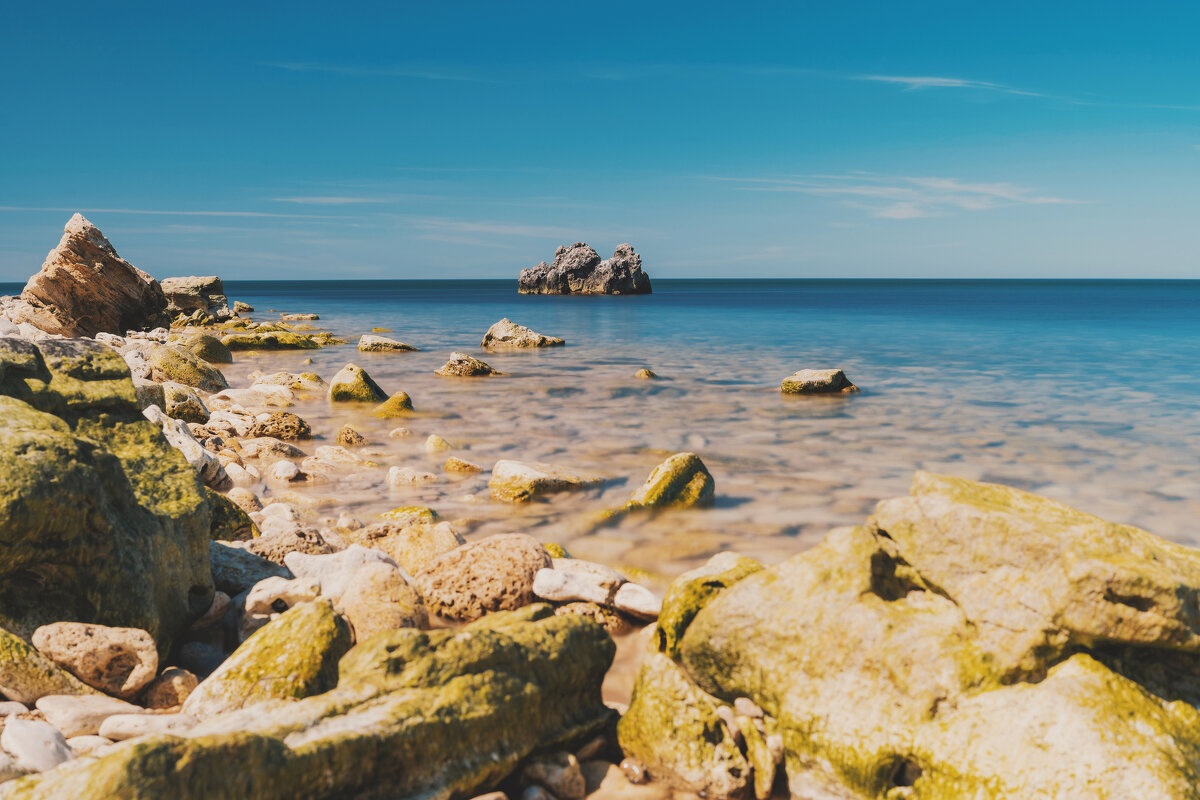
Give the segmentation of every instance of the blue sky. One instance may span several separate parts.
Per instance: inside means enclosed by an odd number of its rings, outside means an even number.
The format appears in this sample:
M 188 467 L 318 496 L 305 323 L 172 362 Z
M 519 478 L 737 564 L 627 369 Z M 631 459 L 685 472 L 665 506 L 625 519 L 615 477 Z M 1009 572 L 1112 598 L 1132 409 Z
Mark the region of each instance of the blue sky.
M 72 211 L 81 211 L 104 230 L 124 257 L 155 275 L 218 273 L 228 279 L 505 277 L 552 255 L 557 244 L 585 240 L 607 257 L 618 242 L 633 242 L 652 277 L 1200 277 L 1200 61 L 1194 55 L 1200 8 L 1190 3 L 724 3 L 420 2 L 317 4 L 299 0 L 286 4 L 13 4 L 0 31 L 0 280 L 22 280 L 37 269 Z

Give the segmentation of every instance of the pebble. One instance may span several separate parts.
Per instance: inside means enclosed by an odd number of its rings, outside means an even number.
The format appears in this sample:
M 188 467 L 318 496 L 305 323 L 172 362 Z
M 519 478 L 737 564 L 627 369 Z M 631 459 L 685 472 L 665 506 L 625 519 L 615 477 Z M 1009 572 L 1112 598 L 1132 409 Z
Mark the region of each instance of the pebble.
M 247 593 L 244 604 L 244 612 L 239 632 L 240 641 L 245 641 L 249 636 L 299 603 L 316 599 L 321 593 L 319 583 L 307 578 L 286 579 L 281 577 L 269 577 L 259 582 Z
M 112 740 L 96 735 L 82 735 L 67 738 L 66 742 L 76 756 L 84 755 L 102 747 L 106 747 L 114 743 Z
M 409 467 L 390 467 L 386 478 L 390 487 L 406 487 L 437 481 L 437 476 L 431 473 L 415 470 Z
M 199 681 L 196 675 L 186 670 L 176 667 L 170 667 L 163 671 L 147 688 L 143 693 L 142 701 L 147 709 L 166 709 L 178 707 L 197 686 Z
M 0 701 L 0 719 L 10 715 L 21 714 L 27 713 L 29 709 L 25 704 L 15 701 Z
M 406 427 L 398 427 L 391 430 L 388 434 L 389 438 L 404 438 L 410 436 L 412 432 Z
M 3 733 L 0 733 L 0 747 L 14 758 L 17 767 L 25 771 L 40 772 L 52 769 L 72 758 L 74 755 L 61 732 L 50 723 L 9 717 L 6 721 Z
M 645 782 L 647 778 L 645 767 L 638 761 L 632 758 L 626 758 L 620 763 L 619 767 L 629 781 L 634 784 L 641 784 Z
M 612 581 L 598 576 L 580 572 L 568 572 L 555 569 L 541 569 L 536 573 L 533 585 L 533 593 L 539 598 L 553 602 L 585 601 L 605 605 L 609 605 L 617 587 Z
M 143 735 L 164 734 L 178 734 L 188 731 L 198 723 L 195 717 L 181 713 L 167 714 L 116 715 L 105 720 L 100 729 L 99 735 L 114 741 L 121 741 Z
M 734 711 L 736 715 L 748 717 L 752 719 L 763 719 L 765 715 L 763 709 L 748 697 L 737 697 L 734 702 Z
M 158 670 L 158 655 L 154 639 L 145 631 L 133 628 L 119 628 L 75 622 L 59 622 L 37 628 L 32 637 L 32 643 L 43 655 L 72 673 L 86 684 L 117 697 L 132 699 L 153 679 Z
M 436 454 L 448 451 L 454 448 L 446 440 L 438 434 L 430 434 L 424 444 L 425 451 L 430 454 Z
M 303 476 L 300 469 L 294 462 L 286 461 L 277 461 L 270 469 L 270 474 L 273 479 L 288 482 L 299 479 Z
M 93 735 L 97 733 L 102 722 L 109 717 L 118 714 L 144 713 L 144 709 L 124 701 L 102 695 L 48 695 L 39 699 L 36 704 L 37 709 L 42 712 L 48 722 L 54 726 L 66 737 Z
M 635 583 L 625 583 L 615 593 L 612 604 L 615 609 L 633 616 L 649 620 L 656 620 L 661 612 L 662 600 L 647 588 Z
M 476 464 L 469 462 L 454 456 L 448 458 L 443 467 L 444 471 L 448 473 L 467 474 L 478 473 L 483 471 L 482 467 Z

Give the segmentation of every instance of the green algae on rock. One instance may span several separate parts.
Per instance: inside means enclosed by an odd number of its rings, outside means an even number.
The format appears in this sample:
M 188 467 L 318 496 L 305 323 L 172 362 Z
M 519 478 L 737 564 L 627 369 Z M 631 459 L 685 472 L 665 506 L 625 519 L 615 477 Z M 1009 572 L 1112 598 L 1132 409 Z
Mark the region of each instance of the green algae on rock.
M 691 579 L 682 579 L 669 593 L 663 616 L 675 633 L 673 652 L 691 688 L 728 703 L 745 696 L 764 710 L 766 731 L 781 737 L 792 796 L 941 800 L 950 798 L 1135 797 L 1200 798 L 1200 690 L 1194 678 L 1200 666 L 1200 620 L 1190 611 L 1200 590 L 1200 553 L 1015 489 L 918 473 L 911 497 L 882 502 L 867 527 L 833 530 L 819 546 L 774 567 L 752 572 L 710 597 L 687 624 L 669 608 Z M 664 725 L 669 716 L 630 714 L 622 722 L 621 735 L 669 780 L 699 790 L 687 746 Z M 647 668 L 635 692 L 654 698 L 672 690 L 673 683 Z
M 182 346 L 204 361 L 211 363 L 233 363 L 232 351 L 218 338 L 209 334 L 200 333 L 189 336 L 181 342 Z
M 380 403 L 388 399 L 388 395 L 379 386 L 360 366 L 348 362 L 343 369 L 334 376 L 329 385 L 328 398 L 333 402 L 369 402 Z
M 707 603 L 721 592 L 747 576 L 764 569 L 760 563 L 750 558 L 731 552 L 722 552 L 712 557 L 705 565 L 681 574 L 671 585 L 663 601 L 655 632 L 655 647 L 670 658 L 677 658 L 679 654 L 679 645 L 684 633 L 694 617 Z
M 0 625 L 24 637 L 43 624 L 66 620 L 144 629 L 153 635 L 163 653 L 175 636 L 211 603 L 213 589 L 208 560 L 210 509 L 198 474 L 142 415 L 124 361 L 106 345 L 88 340 L 49 340 L 35 345 L 22 339 L 0 339 L 0 451 L 7 455 L 0 467 Z
M 406 392 L 399 392 L 392 395 L 372 411 L 373 416 L 385 419 L 407 416 L 414 412 L 412 400 Z
M 339 686 L 326 694 L 290 702 L 267 703 L 210 719 L 180 736 L 153 736 L 128 744 L 93 762 L 82 758 L 53 771 L 15 781 L 6 800 L 46 800 L 63 797 L 84 800 L 118 797 L 170 797 L 176 800 L 210 800 L 215 797 L 253 797 L 257 800 L 369 800 L 384 797 L 468 798 L 494 787 L 531 754 L 575 747 L 602 730 L 613 714 L 601 701 L 600 686 L 616 649 L 610 637 L 596 623 L 579 617 L 555 616 L 547 605 L 537 605 L 509 613 L 498 613 L 456 630 L 383 632 L 362 642 L 341 659 Z
M 704 507 L 713 505 L 715 482 L 703 462 L 696 454 L 684 452 L 673 455 L 656 467 L 643 485 L 632 496 L 626 505 L 626 509 L 678 507 Z
M 326 599 L 298 604 L 253 634 L 211 675 L 200 683 L 184 703 L 183 712 L 201 718 L 239 709 L 269 700 L 291 700 L 322 694 L 337 685 L 337 663 L 351 647 L 351 632 L 347 623 Z
M 206 488 L 211 517 L 210 537 L 215 541 L 236 541 L 257 538 L 260 534 L 257 526 L 245 511 L 226 495 Z
M 852 384 L 841 369 L 805 369 L 800 370 L 784 379 L 781 384 L 781 391 L 785 394 L 809 395 L 824 394 L 844 394 L 855 393 L 859 391 L 858 387 Z
M 40 698 L 49 695 L 70 695 L 93 694 L 98 693 L 70 673 L 59 667 L 18 636 L 0 628 L 0 694 L 7 698 L 31 706 Z
M 220 371 L 195 355 L 189 349 L 176 345 L 158 345 L 149 353 L 149 360 L 154 378 L 160 382 L 169 380 L 209 392 L 215 392 L 229 387 L 228 383 Z
M 601 478 L 594 476 L 579 475 L 563 467 L 541 463 L 526 463 L 510 460 L 501 460 L 494 464 L 488 486 L 494 499 L 510 503 L 526 503 L 544 495 L 596 486 L 602 482 Z
M 232 351 L 247 350 L 304 350 L 317 349 L 324 346 L 344 343 L 344 341 L 326 333 L 296 333 L 284 330 L 258 330 L 241 333 L 231 333 L 222 337 L 221 342 Z
M 480 377 L 497 376 L 503 374 L 484 362 L 467 354 L 455 351 L 451 353 L 450 359 L 434 373 L 440 376 L 447 377 Z
M 194 388 L 171 381 L 165 381 L 162 385 L 163 397 L 163 411 L 170 417 L 184 421 L 199 424 L 207 422 L 210 416 L 210 412 Z

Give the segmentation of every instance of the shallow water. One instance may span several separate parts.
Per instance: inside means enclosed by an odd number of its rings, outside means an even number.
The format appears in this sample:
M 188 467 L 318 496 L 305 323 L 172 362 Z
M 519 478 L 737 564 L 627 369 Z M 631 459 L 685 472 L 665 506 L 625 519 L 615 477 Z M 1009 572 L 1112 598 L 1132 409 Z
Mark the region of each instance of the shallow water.
M 351 343 L 314 352 L 245 354 L 226 372 L 233 386 L 244 386 L 252 369 L 302 371 L 306 356 L 327 380 L 349 360 L 361 365 L 389 392 L 408 391 L 421 414 L 403 423 L 413 434 L 399 441 L 385 436 L 397 423 L 312 398 L 293 408 L 330 442 L 340 424 L 351 422 L 372 440 L 380 467 L 307 489 L 368 521 L 372 514 L 409 502 L 432 505 L 470 536 L 517 530 L 563 544 L 575 555 L 670 576 L 730 547 L 773 563 L 810 546 L 832 527 L 862 522 L 879 499 L 905 493 L 914 470 L 924 469 L 1027 488 L 1115 521 L 1133 523 L 1181 543 L 1200 544 L 1194 521 L 1200 508 L 1200 376 L 1200 282 L 770 281 L 662 281 L 645 297 L 518 297 L 513 281 L 458 281 L 307 283 L 227 282 L 229 296 L 255 305 L 254 319 L 274 319 L 268 309 L 312 312 Z M 489 500 L 485 473 L 460 480 L 440 472 L 446 455 L 426 456 L 421 444 L 433 432 L 455 444 L 454 454 L 487 467 L 500 458 L 546 461 L 606 477 L 601 488 L 516 508 Z M 592 511 L 618 506 L 666 455 L 683 450 L 699 452 L 717 481 L 715 509 L 630 518 L 615 527 L 592 532 L 583 522 Z M 841 366 L 863 393 L 845 398 L 784 398 L 778 382 L 797 368 Z M 567 346 L 532 352 L 480 353 L 478 343 L 489 325 L 504 316 L 567 341 Z M 454 349 L 479 355 L 506 375 L 482 379 L 441 378 L 433 374 Z M 353 344 L 375 326 L 423 352 L 362 355 Z M 409 490 L 388 489 L 384 473 L 394 463 L 438 473 L 437 483 Z M 655 382 L 632 378 L 645 365 L 664 378 Z

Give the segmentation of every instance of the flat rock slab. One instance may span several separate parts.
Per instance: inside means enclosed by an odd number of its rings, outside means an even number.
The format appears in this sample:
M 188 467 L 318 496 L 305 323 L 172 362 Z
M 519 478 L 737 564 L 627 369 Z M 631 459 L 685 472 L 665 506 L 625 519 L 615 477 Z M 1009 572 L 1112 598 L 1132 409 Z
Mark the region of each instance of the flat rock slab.
M 102 723 L 109 717 L 119 714 L 137 714 L 146 713 L 143 708 L 115 698 L 99 695 L 83 696 L 51 695 L 40 698 L 36 705 L 38 710 L 42 712 L 48 722 L 56 727 L 66 738 L 98 734 Z

